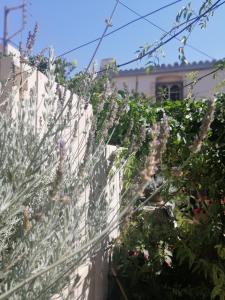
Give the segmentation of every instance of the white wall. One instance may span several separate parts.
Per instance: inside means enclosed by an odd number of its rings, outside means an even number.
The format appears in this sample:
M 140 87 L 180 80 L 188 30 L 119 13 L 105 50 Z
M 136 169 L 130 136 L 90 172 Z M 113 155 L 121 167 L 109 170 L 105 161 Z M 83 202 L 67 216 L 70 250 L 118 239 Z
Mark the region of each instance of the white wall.
M 118 75 L 113 78 L 114 81 L 118 90 L 124 90 L 124 83 L 130 92 L 135 91 L 137 86 L 138 86 L 137 92 L 146 94 L 145 95 L 153 98 L 155 95 L 155 85 L 157 80 L 164 81 L 176 81 L 180 78 L 183 82 L 184 86 L 192 81 L 190 78 L 191 72 L 180 71 L 178 72 L 174 72 L 170 72 L 162 73 L 153 72 L 148 75 Z M 225 92 L 225 87 L 218 88 L 218 86 L 225 78 L 225 71 L 217 71 L 215 79 L 213 75 L 208 76 L 201 80 L 194 86 L 193 91 L 193 96 L 196 98 L 200 98 L 211 97 L 216 92 Z M 203 76 L 208 73 L 214 69 L 210 69 L 198 70 L 197 69 L 193 71 L 197 73 L 197 78 Z M 190 91 L 190 87 L 186 87 L 184 90 L 184 97 L 187 97 Z
M 101 160 L 97 164 L 94 170 L 94 179 L 88 186 L 79 201 L 81 206 L 88 200 L 87 206 L 88 208 L 79 225 L 81 228 L 85 223 L 84 237 L 86 233 L 85 230 L 90 230 L 90 220 L 97 216 L 92 216 L 92 207 L 98 200 L 101 193 L 105 190 L 103 194 L 103 198 L 105 205 L 101 208 L 105 219 L 105 225 L 106 227 L 117 214 L 119 210 L 120 200 L 120 192 L 121 174 L 117 173 L 109 180 L 107 175 L 109 163 L 108 159 L 113 152 L 117 149 L 115 146 L 107 146 L 102 154 Z M 101 244 L 98 252 L 94 253 L 92 257 L 87 260 L 74 272 L 81 277 L 76 287 L 68 286 L 63 292 L 64 296 L 70 294 L 70 299 L 105 300 L 107 295 L 108 265 L 108 253 L 105 249 L 106 245 L 109 240 L 118 236 L 118 229 L 114 229 Z M 67 142 L 66 147 L 70 157 L 76 157 L 71 163 L 74 170 L 83 162 L 88 138 L 91 126 L 92 116 L 92 108 L 90 104 L 85 110 L 82 100 L 76 95 L 72 95 L 69 91 L 65 91 L 65 102 L 71 97 L 72 101 L 74 118 L 63 132 L 63 139 Z M 18 75 L 18 80 L 12 84 L 23 85 L 22 96 L 18 90 L 15 96 L 15 101 L 21 101 L 21 96 L 25 99 L 30 97 L 30 92 L 33 88 L 37 93 L 36 108 L 36 116 L 35 125 L 38 132 L 42 132 L 46 126 L 44 120 L 40 121 L 44 107 L 44 95 L 47 95 L 46 86 L 48 80 L 46 76 L 35 69 L 31 71 L 29 66 L 23 65 L 21 70 L 27 70 L 22 77 Z M 14 62 L 11 57 L 4 60 L 0 58 L 0 80 L 6 80 L 10 75 L 10 65 Z M 76 125 L 78 128 L 77 132 L 73 137 L 72 133 Z M 60 299 L 60 295 L 57 295 L 51 299 Z M 54 84 L 53 93 L 57 88 L 57 84 Z M 65 89 L 59 86 L 63 95 Z M 94 219 L 92 226 L 97 226 Z M 95 228 L 95 232 L 98 233 L 100 229 Z M 8 88 L 12 88 L 11 84 Z
M 93 254 L 85 263 L 80 266 L 72 276 L 73 278 L 77 273 L 80 277 L 80 280 L 75 288 L 73 288 L 72 283 L 63 291 L 65 296 L 70 295 L 69 299 L 78 300 L 107 300 L 108 284 L 109 260 L 110 250 L 108 247 L 108 242 L 118 237 L 119 232 L 118 225 L 99 245 L 99 250 Z M 108 157 L 118 149 L 114 146 L 107 146 L 105 151 L 102 156 L 101 160 L 97 165 L 95 170 L 96 180 L 93 184 L 95 187 L 94 191 L 89 192 L 90 200 L 91 204 L 95 204 L 98 200 L 98 198 L 104 188 L 106 187 L 104 198 L 106 201 L 107 206 L 106 213 L 106 220 L 105 227 L 117 218 L 117 213 L 119 212 L 120 200 L 120 188 L 122 176 L 121 172 L 116 173 L 110 180 L 106 177 L 106 169 L 109 164 Z M 52 300 L 60 299 L 59 295 L 55 295 Z M 87 217 L 90 221 L 91 216 Z

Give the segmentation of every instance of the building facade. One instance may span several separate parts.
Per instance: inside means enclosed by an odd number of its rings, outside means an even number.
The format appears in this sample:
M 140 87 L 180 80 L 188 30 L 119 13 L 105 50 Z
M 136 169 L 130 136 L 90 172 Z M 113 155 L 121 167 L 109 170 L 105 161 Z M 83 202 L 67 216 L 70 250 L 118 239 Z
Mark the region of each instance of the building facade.
M 216 93 L 225 91 L 224 85 L 222 84 L 225 79 L 225 71 L 221 70 L 214 72 L 216 70 L 216 66 L 217 61 L 207 61 L 203 62 L 202 61 L 188 64 L 180 64 L 176 63 L 172 65 L 161 65 L 157 67 L 153 67 L 147 72 L 145 68 L 125 70 L 122 70 L 112 76 L 117 90 L 123 90 L 125 86 L 129 92 L 133 92 L 146 95 L 146 96 L 159 101 L 167 99 L 174 100 L 183 99 L 190 96 L 196 98 L 196 99 L 212 97 Z M 108 60 L 104 60 L 103 63 L 106 64 Z

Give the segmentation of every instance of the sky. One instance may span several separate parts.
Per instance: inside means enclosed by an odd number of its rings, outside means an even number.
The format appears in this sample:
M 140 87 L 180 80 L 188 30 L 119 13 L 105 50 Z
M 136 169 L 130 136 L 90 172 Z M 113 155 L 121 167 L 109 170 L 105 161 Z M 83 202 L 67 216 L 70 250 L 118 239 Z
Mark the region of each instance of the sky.
M 59 55 L 64 52 L 91 40 L 101 36 L 106 26 L 105 19 L 109 17 L 115 4 L 115 0 L 24 0 L 29 1 L 27 15 L 27 24 L 23 32 L 13 39 L 13 42 L 18 44 L 21 40 L 25 44 L 30 29 L 32 31 L 36 21 L 38 24 L 38 33 L 33 51 L 37 55 L 41 50 L 50 46 L 55 49 L 55 55 Z M 125 62 L 136 57 L 136 52 L 140 46 L 153 43 L 158 40 L 162 36 L 162 32 L 144 20 L 141 20 L 123 29 L 108 37 L 104 38 L 96 55 L 96 62 L 98 67 L 102 58 L 114 58 L 118 64 Z M 204 31 L 197 26 L 189 39 L 189 44 L 208 54 L 209 57 L 187 47 L 185 51 L 188 62 L 209 60 L 210 58 L 219 59 L 225 57 L 224 53 L 225 49 L 225 37 L 224 33 L 225 25 L 225 4 L 215 12 Z M 149 17 L 149 20 L 167 30 L 171 29 L 175 21 L 177 12 L 186 4 L 191 1 L 184 0 L 175 5 Z M 140 14 L 144 15 L 166 4 L 172 2 L 172 0 L 160 0 L 156 1 L 146 0 L 120 0 L 128 6 Z M 77 61 L 77 71 L 84 69 L 89 63 L 97 44 L 96 42 L 64 57 L 71 61 Z M 136 18 L 134 14 L 119 3 L 112 20 L 112 26 L 109 30 L 114 29 Z M 162 49 L 163 55 L 160 59 L 160 63 L 173 63 L 178 61 L 178 49 L 181 45 L 180 41 L 174 40 Z M 21 4 L 23 0 L 0 0 L 0 38 L 3 34 L 3 24 L 4 6 L 12 6 Z M 10 34 L 19 29 L 21 22 L 21 13 L 16 11 L 9 14 L 9 32 Z M 142 61 L 125 67 L 125 69 L 144 67 L 147 61 L 144 58 Z M 193 7 L 197 9 L 203 0 L 192 0 Z

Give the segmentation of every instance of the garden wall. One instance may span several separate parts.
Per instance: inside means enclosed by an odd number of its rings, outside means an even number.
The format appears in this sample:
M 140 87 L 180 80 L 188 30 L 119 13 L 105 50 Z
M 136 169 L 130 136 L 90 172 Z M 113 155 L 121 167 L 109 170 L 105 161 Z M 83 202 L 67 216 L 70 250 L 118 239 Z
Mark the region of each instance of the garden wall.
M 61 109 L 66 102 L 70 100 L 72 104 L 72 111 L 73 117 L 64 131 L 62 138 L 65 144 L 66 158 L 70 159 L 71 168 L 77 171 L 79 165 L 83 162 L 88 139 L 91 127 L 92 117 L 92 108 L 90 105 L 86 106 L 83 100 L 76 95 L 73 95 L 63 87 L 59 86 L 55 83 L 52 87 L 48 87 L 48 79 L 46 76 L 35 69 L 28 68 L 25 64 L 22 69 L 27 71 L 21 75 L 17 74 L 17 80 L 13 82 L 16 87 L 15 102 L 25 98 L 29 98 L 31 93 L 36 93 L 36 107 L 35 128 L 40 134 L 47 125 L 42 117 L 42 113 L 44 106 L 44 97 L 49 91 L 53 93 L 57 90 L 56 108 Z M 88 235 L 92 235 L 100 232 L 116 218 L 119 211 L 121 172 L 116 172 L 109 176 L 110 155 L 118 149 L 114 146 L 106 146 L 102 151 L 100 160 L 98 160 L 94 168 L 93 179 L 87 186 L 79 200 L 81 206 L 85 204 L 86 209 L 82 215 L 81 221 L 79 225 L 83 231 L 83 239 L 84 243 Z M 63 291 L 64 296 L 70 295 L 70 299 L 104 300 L 107 296 L 108 262 L 110 252 L 106 249 L 110 240 L 118 236 L 118 229 L 114 229 L 103 241 L 99 242 L 97 249 L 93 253 L 89 253 L 88 258 L 84 260 L 78 269 L 74 272 L 74 276 L 78 275 L 80 279 L 75 287 L 69 284 Z M 14 62 L 14 58 L 7 58 L 4 62 L 4 69 L 0 58 L 0 64 L 1 68 L 0 73 L 0 79 L 7 83 L 7 71 L 10 77 L 10 67 Z M 51 299 L 63 299 L 61 295 L 56 295 Z M 93 211 L 98 211 L 100 214 L 92 214 Z M 14 88 L 12 85 L 8 85 L 8 89 Z M 97 210 L 95 205 L 99 205 Z M 18 64 L 16 68 L 18 72 Z

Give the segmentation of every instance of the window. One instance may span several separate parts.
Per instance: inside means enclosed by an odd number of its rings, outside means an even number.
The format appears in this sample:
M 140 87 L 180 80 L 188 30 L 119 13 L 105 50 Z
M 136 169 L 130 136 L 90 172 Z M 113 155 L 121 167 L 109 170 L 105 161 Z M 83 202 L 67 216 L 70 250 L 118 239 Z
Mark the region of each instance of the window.
M 167 100 L 182 100 L 183 98 L 183 83 L 181 82 L 175 82 L 171 83 L 157 83 L 156 86 L 156 95 L 157 101 L 161 101 L 160 102 Z

